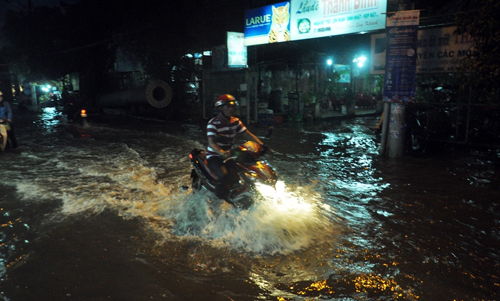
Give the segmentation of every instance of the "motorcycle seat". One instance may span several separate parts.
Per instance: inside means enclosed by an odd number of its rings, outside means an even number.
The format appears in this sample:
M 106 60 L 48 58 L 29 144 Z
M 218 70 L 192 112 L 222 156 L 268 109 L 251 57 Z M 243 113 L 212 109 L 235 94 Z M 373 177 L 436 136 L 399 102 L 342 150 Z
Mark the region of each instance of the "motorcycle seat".
M 206 151 L 202 150 L 204 151 L 200 151 L 196 156 L 198 160 L 199 161 L 204 163 L 199 165 L 211 176 L 209 177 L 211 177 L 216 180 L 217 178 L 217 176 L 208 168 L 208 164 L 206 156 Z

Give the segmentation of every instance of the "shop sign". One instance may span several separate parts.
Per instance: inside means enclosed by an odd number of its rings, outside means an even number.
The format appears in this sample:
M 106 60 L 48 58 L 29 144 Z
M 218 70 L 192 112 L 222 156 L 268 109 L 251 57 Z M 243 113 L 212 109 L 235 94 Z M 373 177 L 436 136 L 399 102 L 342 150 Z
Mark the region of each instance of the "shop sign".
M 247 48 L 244 44 L 244 34 L 237 32 L 227 32 L 227 41 L 228 63 L 228 68 L 243 68 L 247 67 Z
M 470 35 L 466 34 L 458 34 L 456 25 L 451 27 L 445 27 L 425 29 L 419 29 L 418 33 L 416 67 L 416 73 L 450 73 L 457 72 L 462 59 L 477 55 L 473 47 L 473 41 Z M 373 34 L 371 38 L 371 74 L 385 74 L 386 58 L 386 33 L 381 34 Z
M 250 10 L 245 11 L 245 31 L 244 29 L 245 45 L 247 46 L 272 43 L 290 41 L 290 1 L 287 1 Z
M 324 37 L 338 35 L 373 31 L 385 28 L 385 15 L 387 8 L 387 1 L 381 0 L 315 0 L 317 1 L 305 0 L 301 1 L 293 0 L 291 3 L 291 13 L 292 17 L 291 36 L 291 40 L 299 40 Z

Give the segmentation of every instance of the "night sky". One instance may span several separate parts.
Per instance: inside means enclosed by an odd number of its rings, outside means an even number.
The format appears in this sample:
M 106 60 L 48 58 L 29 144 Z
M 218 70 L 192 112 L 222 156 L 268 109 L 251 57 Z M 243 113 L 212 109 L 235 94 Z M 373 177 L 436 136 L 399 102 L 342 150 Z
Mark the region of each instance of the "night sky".
M 2 25 L 5 18 L 4 17 L 7 10 L 27 10 L 29 2 L 29 0 L 0 0 L 0 25 Z M 55 6 L 59 5 L 60 1 L 61 0 L 31 0 L 31 5 L 34 6 Z

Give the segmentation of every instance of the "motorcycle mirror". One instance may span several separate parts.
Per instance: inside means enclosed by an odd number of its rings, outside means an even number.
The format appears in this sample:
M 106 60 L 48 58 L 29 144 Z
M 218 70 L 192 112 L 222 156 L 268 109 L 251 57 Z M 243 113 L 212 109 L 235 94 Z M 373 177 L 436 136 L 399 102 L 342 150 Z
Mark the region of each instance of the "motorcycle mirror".
M 274 127 L 272 126 L 271 125 L 268 129 L 268 131 L 265 137 L 265 138 L 269 138 L 273 133 L 274 131 Z

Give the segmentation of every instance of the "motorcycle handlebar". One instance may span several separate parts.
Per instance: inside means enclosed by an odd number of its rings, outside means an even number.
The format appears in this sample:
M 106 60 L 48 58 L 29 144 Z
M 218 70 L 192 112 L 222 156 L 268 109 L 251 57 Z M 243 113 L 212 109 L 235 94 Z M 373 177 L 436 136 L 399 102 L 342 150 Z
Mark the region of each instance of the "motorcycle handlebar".
M 244 161 L 255 160 L 269 152 L 272 151 L 266 144 L 263 144 L 259 150 L 256 157 L 253 153 L 249 154 L 248 151 L 244 148 L 237 148 L 231 149 L 229 153 L 229 157 L 226 158 L 222 161 L 225 163 L 230 160 L 239 160 Z M 245 153 L 249 155 L 243 155 L 243 153 Z

